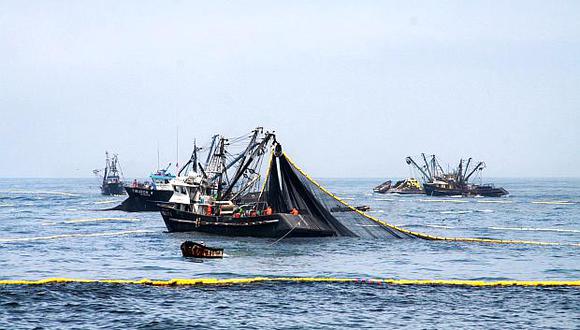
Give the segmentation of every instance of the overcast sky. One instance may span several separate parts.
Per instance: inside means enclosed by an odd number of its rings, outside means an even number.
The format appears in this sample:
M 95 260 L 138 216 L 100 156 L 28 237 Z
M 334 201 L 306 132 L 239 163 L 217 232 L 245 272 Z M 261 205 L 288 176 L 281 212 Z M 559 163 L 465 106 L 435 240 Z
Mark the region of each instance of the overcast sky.
M 144 177 L 156 167 L 158 142 L 163 162 L 175 162 L 177 125 L 182 162 L 189 155 L 194 137 L 206 141 L 214 132 L 237 136 L 259 125 L 276 131 L 287 152 L 306 170 L 316 177 L 388 177 L 409 175 L 404 156 L 436 153 L 446 162 L 454 163 L 461 157 L 471 156 L 487 161 L 486 176 L 580 176 L 580 1 L 189 1 L 0 1 L 0 177 L 90 177 L 92 169 L 103 166 L 105 150 L 118 153 L 127 177 Z

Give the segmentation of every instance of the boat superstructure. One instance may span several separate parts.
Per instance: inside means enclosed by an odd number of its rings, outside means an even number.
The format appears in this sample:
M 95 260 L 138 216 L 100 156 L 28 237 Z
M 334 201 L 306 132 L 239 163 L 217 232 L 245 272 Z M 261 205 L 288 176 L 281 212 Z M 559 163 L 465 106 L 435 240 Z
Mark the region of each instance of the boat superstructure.
M 168 202 L 173 194 L 173 188 L 170 182 L 176 177 L 168 171 L 171 163 L 164 169 L 160 169 L 149 175 L 150 181 L 140 182 L 134 180 L 131 185 L 125 187 L 128 197 L 123 203 L 115 208 L 117 210 L 122 210 L 131 212 L 148 211 L 159 211 L 158 203 Z
M 259 168 L 265 155 L 275 140 L 275 135 L 258 127 L 247 136 L 235 138 L 229 138 L 219 135 L 214 135 L 208 148 L 198 148 L 195 144 L 192 155 L 189 160 L 181 169 L 178 176 L 171 181 L 173 195 L 169 201 L 171 208 L 177 211 L 181 211 L 204 215 L 212 214 L 223 215 L 232 215 L 234 210 L 235 202 L 239 201 L 248 196 L 252 190 L 257 190 L 261 177 Z M 207 155 L 203 164 L 197 152 L 207 149 Z M 235 145 L 240 149 L 240 143 L 247 143 L 242 149 L 235 153 L 231 148 Z

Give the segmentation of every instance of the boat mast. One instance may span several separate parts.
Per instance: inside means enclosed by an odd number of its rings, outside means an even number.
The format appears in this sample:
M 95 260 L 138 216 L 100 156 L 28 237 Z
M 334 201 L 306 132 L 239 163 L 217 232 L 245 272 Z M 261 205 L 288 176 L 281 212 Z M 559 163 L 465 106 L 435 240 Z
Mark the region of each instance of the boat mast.
M 102 183 L 104 187 L 105 186 L 108 174 L 109 168 L 109 155 L 107 150 L 106 153 L 106 164 L 104 172 L 103 181 Z
M 467 163 L 465 167 L 465 169 L 462 175 L 462 177 L 465 181 L 466 184 L 467 182 L 466 175 L 469 169 L 469 168 L 472 158 L 470 158 L 472 157 L 468 158 Z
M 425 164 L 426 169 L 429 174 L 429 177 L 432 178 L 433 176 L 433 174 L 432 174 L 428 163 L 424 153 L 421 153 L 423 159 Z
M 214 135 L 212 138 L 212 142 L 208 151 L 207 160 L 206 158 L 205 164 L 205 168 L 208 169 L 210 161 L 212 157 L 214 150 L 215 145 L 219 135 Z
M 220 153 L 216 154 L 218 161 L 219 166 L 217 190 L 217 199 L 218 201 L 221 197 L 221 193 L 223 181 L 223 177 L 226 172 L 226 169 L 224 168 L 225 156 L 225 138 L 221 138 L 219 148 L 219 152 Z
M 431 155 L 431 166 L 433 177 L 437 177 L 439 174 L 438 175 L 437 163 L 435 155 L 433 155 L 435 154 Z
M 196 141 L 194 138 L 194 148 L 189 160 L 179 170 L 177 176 L 181 176 L 181 173 L 190 165 L 188 164 L 192 164 L 192 170 L 197 173 L 198 166 L 198 162 L 197 151 L 203 150 L 202 149 L 202 148 L 196 146 Z
M 262 140 L 260 143 L 256 144 L 253 143 L 247 148 L 252 151 L 245 157 L 241 163 L 239 168 L 226 191 L 225 191 L 222 198 L 227 198 L 231 193 L 233 189 L 236 184 L 244 174 L 250 165 L 254 162 L 255 158 L 261 155 L 264 155 L 264 150 L 267 145 L 272 138 L 275 138 L 274 134 L 268 133 Z M 254 145 L 251 149 L 249 148 Z
M 463 159 L 460 159 L 457 172 L 455 173 L 456 179 L 456 180 L 458 183 L 462 183 L 462 179 L 463 163 Z

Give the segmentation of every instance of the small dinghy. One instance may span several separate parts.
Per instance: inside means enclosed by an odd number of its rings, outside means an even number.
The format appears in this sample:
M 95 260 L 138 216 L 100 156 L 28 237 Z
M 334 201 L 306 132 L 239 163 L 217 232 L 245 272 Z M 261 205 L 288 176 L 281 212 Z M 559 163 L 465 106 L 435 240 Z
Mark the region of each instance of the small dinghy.
M 220 248 L 214 248 L 208 247 L 202 242 L 199 243 L 190 241 L 186 241 L 181 244 L 181 250 L 184 257 L 207 258 L 223 258 L 224 252 L 223 254 L 224 249 Z

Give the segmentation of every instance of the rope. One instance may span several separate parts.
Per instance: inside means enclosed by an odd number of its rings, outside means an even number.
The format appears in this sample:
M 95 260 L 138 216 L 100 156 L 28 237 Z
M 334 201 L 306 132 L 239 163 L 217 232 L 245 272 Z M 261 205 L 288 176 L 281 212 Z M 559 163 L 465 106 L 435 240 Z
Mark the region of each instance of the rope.
M 0 286 L 17 285 L 45 285 L 75 283 L 82 284 L 107 284 L 130 285 L 159 286 L 202 286 L 239 285 L 259 283 L 349 283 L 379 285 L 405 285 L 428 286 L 449 286 L 472 287 L 508 287 L 512 286 L 527 287 L 580 287 L 580 280 L 546 281 L 523 281 L 515 280 L 493 281 L 469 280 L 445 280 L 425 279 L 421 280 L 387 279 L 342 278 L 326 277 L 254 277 L 252 278 L 235 278 L 225 279 L 207 278 L 185 279 L 155 280 L 148 279 L 134 280 L 112 279 L 100 279 L 96 280 L 86 279 L 62 278 L 50 278 L 39 280 L 0 280 Z
M 323 187 L 293 162 L 291 158 L 284 152 L 284 155 L 291 165 L 309 180 L 313 184 L 325 193 L 353 211 L 385 227 L 400 231 L 409 235 L 428 240 L 464 242 L 492 243 L 495 244 L 521 244 L 550 246 L 571 246 L 580 247 L 580 243 L 572 243 L 568 244 L 553 242 L 530 241 L 518 240 L 505 240 L 497 239 L 475 238 L 453 237 L 447 237 L 435 236 L 412 231 L 395 226 L 365 213 L 357 209 L 346 202 Z
M 272 246 L 276 244 L 286 237 L 300 224 L 301 220 L 300 220 L 285 234 L 277 240 L 271 244 L 269 245 Z

